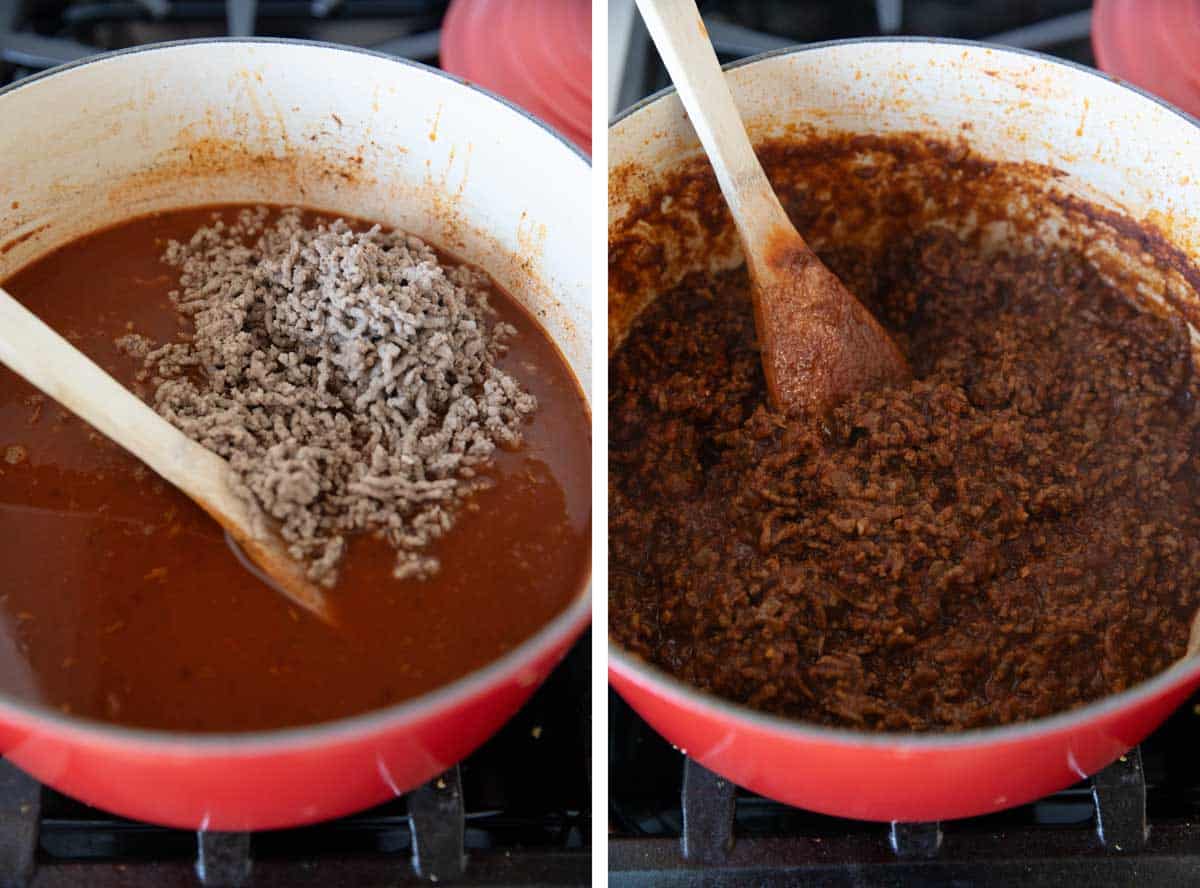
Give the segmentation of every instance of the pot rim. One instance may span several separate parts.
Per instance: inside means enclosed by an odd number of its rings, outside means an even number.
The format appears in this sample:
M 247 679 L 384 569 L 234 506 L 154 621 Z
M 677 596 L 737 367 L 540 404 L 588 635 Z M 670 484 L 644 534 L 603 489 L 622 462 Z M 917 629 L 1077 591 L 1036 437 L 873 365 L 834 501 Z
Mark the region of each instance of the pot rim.
M 1186 657 L 1149 679 L 1116 694 L 1108 695 L 1084 706 L 1034 720 L 949 733 L 873 732 L 829 727 L 767 713 L 711 694 L 683 681 L 621 647 L 610 635 L 608 641 L 610 675 L 617 675 L 687 708 L 708 712 L 734 723 L 803 742 L 839 746 L 934 751 L 1027 741 L 1050 734 L 1069 731 L 1116 714 L 1200 678 L 1200 654 Z M 782 56 L 843 46 L 891 43 L 952 45 L 1022 56 L 1081 72 L 1131 92 L 1167 110 L 1200 130 L 1200 121 L 1174 105 L 1134 85 L 1077 62 L 1057 58 L 1037 51 L 955 38 L 900 36 L 839 39 L 782 48 L 731 62 L 721 67 L 725 72 Z M 675 87 L 669 85 L 616 114 L 610 122 L 609 130 L 624 120 L 675 93 Z
M 844 46 L 884 44 L 924 44 L 960 46 L 993 52 L 1027 57 L 1039 62 L 1072 69 L 1132 92 L 1173 113 L 1194 126 L 1200 127 L 1199 119 L 1166 100 L 1130 82 L 1087 65 L 1034 50 L 961 38 L 915 36 L 847 38 L 821 41 L 780 48 L 735 60 L 722 66 L 723 71 L 729 71 L 777 57 Z M 620 111 L 610 119 L 609 129 L 648 106 L 676 92 L 674 85 L 668 85 Z
M 582 632 L 591 620 L 592 565 L 590 560 L 580 589 L 561 612 L 506 654 L 457 679 L 418 696 L 393 705 L 334 720 L 286 728 L 238 732 L 191 732 L 132 727 L 64 713 L 54 708 L 0 691 L 0 718 L 24 726 L 31 721 L 60 732 L 103 742 L 198 756 L 215 756 L 267 753 L 346 742 L 390 730 L 436 715 L 438 711 L 469 699 L 498 684 L 546 651 Z M 362 48 L 319 41 L 261 37 L 237 38 L 218 37 L 168 41 L 97 54 L 42 71 L 0 89 L 0 99 L 37 82 L 91 64 L 125 56 L 171 50 L 199 44 L 251 44 L 284 45 L 359 54 L 414 68 L 490 98 L 550 135 L 588 167 L 592 166 L 589 156 L 551 126 L 505 98 L 464 79 L 416 61 Z M 592 407 L 576 382 L 590 414 Z
M 587 153 L 547 123 L 505 97 L 471 81 L 418 61 L 366 48 L 324 41 L 269 37 L 221 37 L 195 38 L 149 43 L 117 50 L 100 52 L 35 73 L 5 86 L 0 86 L 0 98 L 42 80 L 91 64 L 125 56 L 169 50 L 194 45 L 217 44 L 284 45 L 342 52 L 367 56 L 417 69 L 425 73 L 439 77 L 498 102 L 548 133 L 589 166 L 592 160 Z

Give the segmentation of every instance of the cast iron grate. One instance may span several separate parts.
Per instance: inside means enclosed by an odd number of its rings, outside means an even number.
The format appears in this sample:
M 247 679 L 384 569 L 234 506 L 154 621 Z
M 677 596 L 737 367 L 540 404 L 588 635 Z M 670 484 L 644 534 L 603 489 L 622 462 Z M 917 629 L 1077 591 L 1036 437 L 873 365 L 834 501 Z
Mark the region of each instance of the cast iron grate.
M 436 62 L 440 37 L 439 26 L 449 0 L 64 0 L 0 0 L 0 86 L 64 62 L 70 62 L 104 51 L 157 42 L 204 37 L 255 35 L 319 40 L 364 47 L 425 62 Z
M 610 821 L 609 864 L 613 886 L 704 884 L 716 888 L 735 885 L 889 885 L 1056 886 L 1080 884 L 1159 886 L 1193 884 L 1200 876 L 1200 769 L 1195 752 L 1200 742 L 1200 696 L 1192 700 L 1144 743 L 1093 778 L 1033 803 L 992 815 L 944 823 L 884 825 L 833 818 L 791 808 L 749 793 L 718 777 L 666 744 L 614 694 L 610 698 Z

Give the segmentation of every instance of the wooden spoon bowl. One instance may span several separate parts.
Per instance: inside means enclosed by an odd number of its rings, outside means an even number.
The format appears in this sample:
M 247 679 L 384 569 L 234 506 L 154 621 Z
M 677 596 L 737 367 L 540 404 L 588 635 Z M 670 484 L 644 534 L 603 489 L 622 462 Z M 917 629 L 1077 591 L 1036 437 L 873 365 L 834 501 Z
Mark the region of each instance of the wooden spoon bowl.
M 816 256 L 787 217 L 756 156 L 723 75 L 694 0 L 637 0 L 642 16 L 713 167 L 736 226 L 751 277 L 756 326 L 770 401 L 776 411 L 822 414 L 852 393 L 886 383 L 907 380 L 911 374 L 904 356 L 875 318 Z

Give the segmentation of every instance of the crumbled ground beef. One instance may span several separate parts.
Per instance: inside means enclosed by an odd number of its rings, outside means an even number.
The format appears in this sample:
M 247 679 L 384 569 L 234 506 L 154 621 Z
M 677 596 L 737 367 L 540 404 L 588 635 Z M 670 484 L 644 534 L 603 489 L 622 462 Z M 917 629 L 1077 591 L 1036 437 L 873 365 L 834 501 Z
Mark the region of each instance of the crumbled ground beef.
M 1157 673 L 1186 653 L 1191 617 L 1200 602 L 1200 509 L 1197 388 L 1186 325 L 1137 309 L 1077 255 L 1047 253 L 983 258 L 948 234 L 929 233 L 892 248 L 881 264 L 838 252 L 825 259 L 892 330 L 913 364 L 914 382 L 857 395 L 823 421 L 784 418 L 767 410 L 745 271 L 690 278 L 643 315 L 610 364 L 610 629 L 619 643 L 703 689 L 764 710 L 813 722 L 872 730 L 955 730 L 1042 717 L 1122 690 Z
M 217 219 L 184 243 L 170 242 L 163 261 L 181 270 L 181 290 L 171 296 L 180 311 L 194 322 L 194 334 L 179 342 L 158 346 L 134 332 L 118 341 L 127 352 L 144 360 L 157 411 L 194 439 L 229 460 L 245 485 L 245 492 L 276 522 L 294 557 L 308 562 L 312 579 L 332 586 L 347 535 L 371 530 L 384 534 L 397 551 L 396 577 L 425 577 L 439 568 L 425 548 L 450 528 L 460 500 L 489 482 L 481 473 L 497 446 L 518 446 L 523 422 L 536 408 L 535 399 L 495 364 L 515 330 L 503 322 L 489 323 L 488 278 L 466 267 L 441 264 L 431 248 L 415 237 L 374 228 L 356 232 L 343 220 L 306 226 L 301 210 L 284 210 L 275 220 L 262 208 L 240 213 L 232 225 Z

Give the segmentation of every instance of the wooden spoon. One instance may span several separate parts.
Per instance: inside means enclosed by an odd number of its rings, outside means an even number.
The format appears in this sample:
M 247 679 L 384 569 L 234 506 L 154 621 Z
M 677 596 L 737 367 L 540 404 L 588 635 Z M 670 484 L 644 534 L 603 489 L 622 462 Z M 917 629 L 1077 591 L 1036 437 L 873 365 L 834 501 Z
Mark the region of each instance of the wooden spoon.
M 0 362 L 137 457 L 198 504 L 222 526 L 247 555 L 288 598 L 332 625 L 333 617 L 322 591 L 307 578 L 303 566 L 290 557 L 281 539 L 260 528 L 263 522 L 255 520 L 251 505 L 236 494 L 237 477 L 228 463 L 175 428 L 0 288 Z
M 713 167 L 736 226 L 751 277 L 756 326 L 769 396 L 774 409 L 789 413 L 804 411 L 821 414 L 849 395 L 881 383 L 906 380 L 911 375 L 904 356 L 871 314 L 817 257 L 790 222 L 753 151 L 694 0 L 636 0 L 642 16 Z

